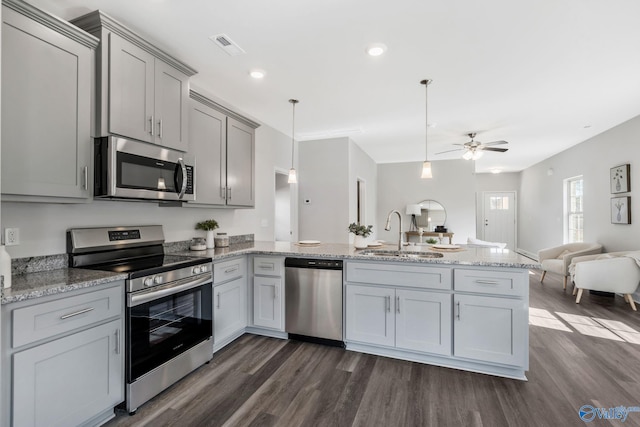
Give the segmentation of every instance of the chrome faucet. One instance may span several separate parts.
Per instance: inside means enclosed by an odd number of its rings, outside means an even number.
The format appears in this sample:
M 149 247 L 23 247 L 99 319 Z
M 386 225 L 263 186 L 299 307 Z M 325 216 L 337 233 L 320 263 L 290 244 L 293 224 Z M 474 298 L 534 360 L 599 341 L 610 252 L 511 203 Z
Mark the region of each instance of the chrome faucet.
M 391 210 L 393 211 L 390 211 L 387 217 L 386 223 L 384 228 L 386 231 L 390 231 L 391 225 L 390 226 L 391 221 L 391 217 L 393 213 L 397 213 L 399 220 L 399 233 L 398 250 L 401 251 L 403 245 L 402 216 L 400 212 L 396 210 Z

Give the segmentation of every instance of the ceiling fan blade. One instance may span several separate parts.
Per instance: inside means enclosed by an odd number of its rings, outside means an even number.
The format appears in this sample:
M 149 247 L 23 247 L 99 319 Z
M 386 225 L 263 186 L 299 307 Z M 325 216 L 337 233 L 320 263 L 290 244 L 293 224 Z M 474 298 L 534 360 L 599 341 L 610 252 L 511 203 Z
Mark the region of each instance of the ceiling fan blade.
M 508 151 L 508 149 L 506 148 L 500 148 L 486 147 L 482 147 L 481 150 L 486 151 L 504 152 Z
M 462 149 L 456 149 L 444 151 L 436 153 L 435 153 L 436 155 L 452 152 L 465 150 L 461 148 Z
M 499 140 L 501 141 L 496 141 L 485 143 L 484 143 L 481 145 L 488 146 L 497 145 L 508 144 L 508 142 L 503 140 Z

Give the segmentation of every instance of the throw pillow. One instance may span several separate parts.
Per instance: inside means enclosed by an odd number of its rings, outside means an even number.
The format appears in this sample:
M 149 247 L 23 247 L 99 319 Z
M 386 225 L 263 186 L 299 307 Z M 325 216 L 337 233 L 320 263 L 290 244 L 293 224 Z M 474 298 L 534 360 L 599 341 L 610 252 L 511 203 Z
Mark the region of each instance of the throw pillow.
M 557 258 L 558 259 L 563 259 L 564 256 L 572 252 L 568 250 L 564 250 Z

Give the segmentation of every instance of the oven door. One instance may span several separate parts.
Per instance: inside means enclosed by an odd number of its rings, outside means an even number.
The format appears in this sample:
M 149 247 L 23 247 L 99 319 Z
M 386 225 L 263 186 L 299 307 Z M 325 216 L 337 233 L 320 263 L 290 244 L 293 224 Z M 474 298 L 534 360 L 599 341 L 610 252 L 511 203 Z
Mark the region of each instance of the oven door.
M 127 382 L 131 383 L 145 374 L 196 345 L 212 337 L 212 286 L 211 275 L 203 275 L 127 295 L 127 326 L 128 330 L 127 343 Z
M 146 143 L 113 136 L 100 138 L 96 141 L 95 158 L 96 179 L 95 184 L 95 193 L 97 197 L 129 198 L 159 200 L 182 200 L 187 201 L 195 199 L 194 176 L 194 163 L 191 157 L 184 153 Z

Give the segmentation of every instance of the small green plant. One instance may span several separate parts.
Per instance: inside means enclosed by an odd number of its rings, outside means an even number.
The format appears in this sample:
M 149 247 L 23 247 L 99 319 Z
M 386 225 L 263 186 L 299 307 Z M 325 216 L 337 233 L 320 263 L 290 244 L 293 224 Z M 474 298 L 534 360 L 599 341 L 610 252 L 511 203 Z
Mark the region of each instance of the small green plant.
M 372 233 L 372 230 L 373 226 L 371 225 L 366 226 L 357 224 L 355 222 L 350 224 L 348 228 L 349 232 L 353 233 L 360 236 L 367 237 Z
M 426 243 L 431 244 L 435 244 L 439 242 L 434 238 L 428 238 L 426 241 Z
M 216 220 L 212 219 L 208 220 L 202 221 L 196 224 L 195 229 L 198 230 L 211 231 L 216 229 L 220 227 L 219 226 Z

